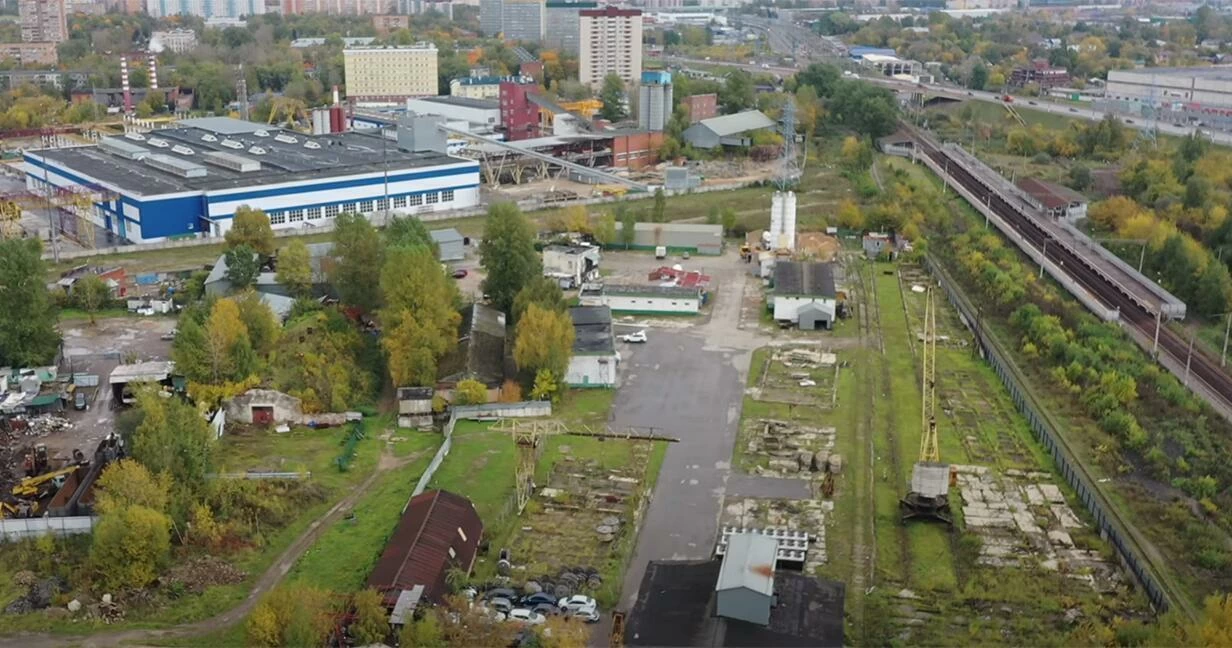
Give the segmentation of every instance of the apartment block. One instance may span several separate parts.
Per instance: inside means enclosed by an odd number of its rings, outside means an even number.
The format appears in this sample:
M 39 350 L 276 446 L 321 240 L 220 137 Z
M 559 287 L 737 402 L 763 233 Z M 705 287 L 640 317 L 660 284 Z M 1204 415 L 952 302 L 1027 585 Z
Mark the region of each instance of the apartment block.
M 545 9 L 544 0 L 503 0 L 501 32 L 506 40 L 530 42 L 539 42 L 543 39 L 545 23 Z
M 590 0 L 547 0 L 545 7 L 545 24 L 544 45 L 549 48 L 576 55 L 579 51 L 580 35 L 580 11 L 598 9 L 598 3 Z
M 352 99 L 365 102 L 398 102 L 413 97 L 437 95 L 438 52 L 434 44 L 420 43 L 409 47 L 360 47 L 344 49 L 344 65 L 347 96 Z
M 23 42 L 29 43 L 40 42 L 60 43 L 68 39 L 65 0 L 19 0 L 18 8 Z
M 609 6 L 602 9 L 579 11 L 579 81 L 598 89 L 606 76 L 615 73 L 625 82 L 627 89 L 638 83 L 642 68 L 642 11 L 635 9 L 623 9 Z
M 55 43 L 47 42 L 31 42 L 29 43 L 0 43 L 0 59 L 14 59 L 22 65 L 55 65 L 59 62 Z

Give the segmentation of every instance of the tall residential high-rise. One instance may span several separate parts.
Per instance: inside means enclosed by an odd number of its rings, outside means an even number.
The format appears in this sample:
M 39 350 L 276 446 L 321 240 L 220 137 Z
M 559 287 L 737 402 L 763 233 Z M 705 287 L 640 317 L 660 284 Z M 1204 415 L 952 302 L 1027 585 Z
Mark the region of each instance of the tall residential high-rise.
M 499 33 L 502 27 L 503 13 L 503 6 L 504 4 L 502 0 L 480 0 L 480 29 L 483 34 L 487 36 L 493 36 Z
M 505 39 L 510 40 L 529 42 L 540 42 L 544 34 L 545 4 L 543 0 L 503 0 L 503 6 L 501 30 Z
M 580 34 L 580 10 L 597 9 L 598 3 L 592 0 L 547 0 L 545 7 L 545 18 L 544 45 L 549 48 L 572 54 L 577 54 L 579 50 Z
M 46 42 L 59 43 L 68 39 L 68 34 L 65 5 L 64 0 L 19 0 L 18 8 L 19 12 L 22 38 L 22 42 Z
M 609 6 L 602 9 L 584 10 L 579 13 L 579 82 L 598 88 L 608 74 L 617 74 L 629 88 L 638 82 L 642 66 L 642 11 L 635 9 L 623 9 Z
M 639 110 L 638 114 L 639 128 L 654 131 L 663 131 L 671 118 L 673 111 L 673 87 L 671 74 L 664 71 L 646 71 L 641 73 L 641 80 L 639 90 Z
M 407 98 L 438 95 L 438 51 L 433 43 L 419 43 L 409 47 L 357 47 L 344 49 L 344 66 L 347 97 L 358 101 L 379 102 L 399 102 Z

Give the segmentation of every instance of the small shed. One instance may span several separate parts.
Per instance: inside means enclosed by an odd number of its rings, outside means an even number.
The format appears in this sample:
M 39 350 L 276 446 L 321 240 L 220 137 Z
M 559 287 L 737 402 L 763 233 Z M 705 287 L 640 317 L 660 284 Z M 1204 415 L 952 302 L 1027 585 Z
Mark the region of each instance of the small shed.
M 729 536 L 727 551 L 724 555 L 716 588 L 716 612 L 718 616 L 745 621 L 763 626 L 769 624 L 774 594 L 774 571 L 778 542 L 770 537 L 756 534 L 740 533 Z
M 280 423 L 299 423 L 303 417 L 300 399 L 275 390 L 251 389 L 246 392 L 227 401 L 226 406 L 226 420 L 258 425 L 274 425 Z
M 447 228 L 428 232 L 438 248 L 438 259 L 443 262 L 463 260 L 465 256 L 465 238 L 455 228 Z
M 127 405 L 135 402 L 135 397 L 129 386 L 135 383 L 149 383 L 170 386 L 172 382 L 172 374 L 174 370 L 174 361 L 149 361 L 145 362 L 117 366 L 109 376 L 109 383 L 113 391 L 113 396 L 115 400 Z
M 835 317 L 834 305 L 825 303 L 812 302 L 803 305 L 796 311 L 799 319 L 799 329 L 804 330 L 832 329 Z
M 580 306 L 569 309 L 575 332 L 573 351 L 564 381 L 571 387 L 595 388 L 616 386 L 619 360 L 615 347 L 610 307 L 605 306 Z
M 701 120 L 685 130 L 682 135 L 686 142 L 696 148 L 709 150 L 722 146 L 748 146 L 752 144 L 751 132 L 773 128 L 777 123 L 758 110 L 749 110 L 743 112 Z
M 1028 177 L 1020 179 L 1017 183 L 1018 188 L 1023 191 L 1047 213 L 1054 218 L 1067 220 L 1073 222 L 1086 217 L 1088 201 L 1084 195 L 1067 187 L 1038 179 Z
M 432 403 L 435 391 L 432 387 L 399 387 L 397 391 L 398 409 L 398 427 L 403 428 L 421 428 L 431 426 L 433 414 Z

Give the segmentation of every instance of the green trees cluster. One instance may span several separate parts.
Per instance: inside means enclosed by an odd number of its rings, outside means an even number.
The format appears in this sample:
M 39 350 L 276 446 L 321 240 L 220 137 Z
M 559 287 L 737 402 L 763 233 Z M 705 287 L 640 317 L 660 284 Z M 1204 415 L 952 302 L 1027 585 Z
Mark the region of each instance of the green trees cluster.
M 371 399 L 378 381 L 375 375 L 382 369 L 375 343 L 370 336 L 363 336 L 349 320 L 336 310 L 317 310 L 290 321 L 270 355 L 270 371 L 274 387 L 300 399 L 305 412 L 345 411 Z
M 54 357 L 61 340 L 60 333 L 56 330 L 57 310 L 47 289 L 46 266 L 41 257 L 42 247 L 38 239 L 10 239 L 0 241 L 0 303 L 10 307 L 0 309 L 0 365 L 18 367 L 47 364 Z
M 838 67 L 826 64 L 812 64 L 796 75 L 797 87 L 812 86 L 833 122 L 840 126 L 875 139 L 892 133 L 897 127 L 898 105 L 892 93 L 887 90 L 858 80 L 843 78 Z
M 516 295 L 530 281 L 542 275 L 542 262 L 534 247 L 535 235 L 534 227 L 522 212 L 513 203 L 500 203 L 492 206 L 489 210 L 480 247 L 482 257 L 481 264 L 487 272 L 482 289 L 487 295 L 492 306 L 506 313 L 510 312 Z

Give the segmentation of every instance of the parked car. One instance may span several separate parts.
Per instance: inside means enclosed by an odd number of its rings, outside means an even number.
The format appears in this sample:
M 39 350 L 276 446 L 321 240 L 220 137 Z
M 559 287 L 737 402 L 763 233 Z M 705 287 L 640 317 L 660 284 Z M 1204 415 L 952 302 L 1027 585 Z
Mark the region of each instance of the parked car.
M 511 601 L 519 599 L 517 593 L 515 590 L 508 588 L 494 588 L 484 592 L 483 598 L 490 600 L 496 598 L 503 598 Z
M 161 335 L 159 339 L 166 341 L 170 341 L 175 339 L 178 332 L 178 329 L 173 329 L 168 332 Z
M 513 609 L 513 604 L 509 598 L 501 597 L 491 597 L 486 602 L 486 604 L 489 609 L 508 615 Z
M 457 269 L 452 273 L 452 277 L 456 279 L 460 279 L 464 278 L 468 276 L 468 269 Z
M 539 592 L 525 596 L 521 599 L 520 604 L 525 607 L 532 608 L 532 609 L 541 604 L 550 604 L 554 606 L 558 600 L 550 594 L 543 592 Z
M 579 594 L 560 599 L 558 603 L 559 608 L 573 612 L 579 609 L 597 609 L 597 604 L 594 598 Z
M 87 399 L 86 394 L 82 391 L 76 391 L 74 395 L 74 409 L 80 411 L 87 409 Z
M 507 620 L 513 622 L 518 622 L 533 625 L 540 625 L 546 622 L 546 617 L 529 609 L 523 608 L 518 608 L 510 611 L 507 615 Z
M 647 342 L 647 338 L 645 330 L 641 330 L 637 332 L 620 336 L 621 340 L 627 343 L 643 343 Z
M 545 616 L 554 616 L 560 614 L 560 610 L 556 607 L 555 601 L 551 603 L 542 603 L 535 605 L 531 608 L 533 612 L 541 614 Z
M 1028 104 L 1031 105 L 1039 105 L 1034 101 L 1028 101 Z
M 597 607 L 591 606 L 593 607 L 585 607 L 577 609 L 570 614 L 570 618 L 580 619 L 587 623 L 596 623 L 601 619 Z
M 1070 113 L 1071 112 L 1073 113 L 1077 113 L 1079 112 L 1076 108 L 1072 108 L 1072 107 L 1068 109 Z

